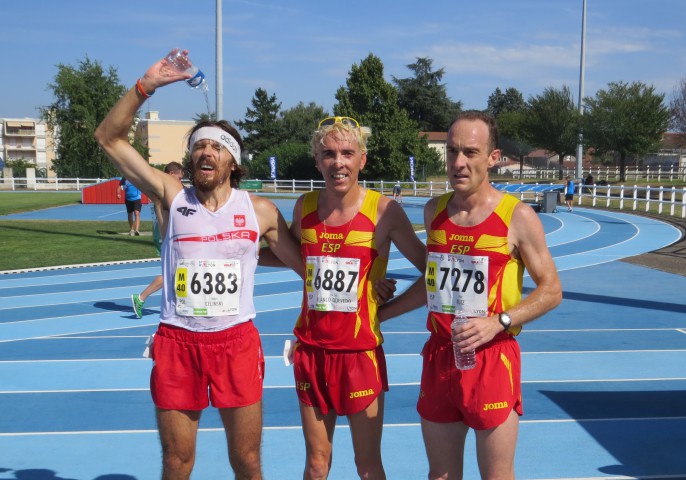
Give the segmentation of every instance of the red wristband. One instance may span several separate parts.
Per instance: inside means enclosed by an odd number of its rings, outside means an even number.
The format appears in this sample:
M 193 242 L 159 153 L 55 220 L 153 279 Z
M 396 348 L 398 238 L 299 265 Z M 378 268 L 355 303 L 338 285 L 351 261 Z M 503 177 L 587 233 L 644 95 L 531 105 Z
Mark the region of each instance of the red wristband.
M 149 94 L 145 91 L 141 83 L 140 77 L 136 83 L 136 88 L 139 94 L 145 98 L 146 99 L 153 95 L 155 93 L 154 92 Z

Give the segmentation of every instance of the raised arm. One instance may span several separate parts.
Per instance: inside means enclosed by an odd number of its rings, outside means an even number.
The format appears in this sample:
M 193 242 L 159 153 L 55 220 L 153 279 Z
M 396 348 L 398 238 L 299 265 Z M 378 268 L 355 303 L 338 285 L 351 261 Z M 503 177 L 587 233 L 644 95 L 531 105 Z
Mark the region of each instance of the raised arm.
M 159 87 L 188 78 L 188 74 L 178 72 L 174 67 L 167 64 L 166 60 L 160 60 L 150 67 L 143 77 L 121 98 L 98 127 L 95 133 L 95 138 L 109 159 L 127 179 L 146 194 L 162 199 L 170 199 L 182 188 L 176 180 L 160 171 L 151 167 L 147 162 L 129 142 L 129 134 L 137 111 L 148 97 Z

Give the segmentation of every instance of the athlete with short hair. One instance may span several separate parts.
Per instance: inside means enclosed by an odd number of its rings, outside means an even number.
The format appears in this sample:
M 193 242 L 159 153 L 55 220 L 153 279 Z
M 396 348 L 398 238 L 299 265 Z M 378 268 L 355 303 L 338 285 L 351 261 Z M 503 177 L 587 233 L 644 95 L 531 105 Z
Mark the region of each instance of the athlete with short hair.
M 462 478 L 465 440 L 470 427 L 475 431 L 478 464 L 482 478 L 514 479 L 514 460 L 519 418 L 522 414 L 520 349 L 515 337 L 524 325 L 556 307 L 562 299 L 561 287 L 556 268 L 546 244 L 543 228 L 537 215 L 529 206 L 493 187 L 489 182 L 488 171 L 499 159 L 497 124 L 492 116 L 478 111 L 464 111 L 451 125 L 447 138 L 447 169 L 452 191 L 427 202 L 424 212 L 427 241 L 426 293 L 423 298 L 429 309 L 426 324 L 430 337 L 422 350 L 423 368 L 417 409 L 421 417 L 422 431 L 429 463 L 429 479 Z M 453 342 L 464 352 L 476 349 L 476 367 L 468 370 L 457 370 L 455 363 Z M 406 292 L 385 306 L 396 310 L 417 307 L 420 300 L 415 292 Z M 525 268 L 536 286 L 526 297 L 522 298 L 523 275 Z M 451 324 L 457 312 L 470 318 L 468 323 L 453 330 Z

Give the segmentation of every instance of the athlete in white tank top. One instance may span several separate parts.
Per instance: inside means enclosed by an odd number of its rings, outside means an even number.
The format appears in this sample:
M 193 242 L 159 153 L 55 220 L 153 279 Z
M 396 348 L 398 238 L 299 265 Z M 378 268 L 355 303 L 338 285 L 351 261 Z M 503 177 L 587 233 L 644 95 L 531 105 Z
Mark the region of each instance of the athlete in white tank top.
M 185 188 L 174 198 L 169 213 L 168 232 L 162 245 L 161 253 L 164 283 L 160 319 L 164 323 L 199 332 L 220 331 L 253 319 L 256 313 L 253 300 L 254 276 L 258 258 L 260 233 L 253 205 L 247 192 L 233 188 L 229 200 L 215 212 L 206 209 L 197 199 L 194 188 Z

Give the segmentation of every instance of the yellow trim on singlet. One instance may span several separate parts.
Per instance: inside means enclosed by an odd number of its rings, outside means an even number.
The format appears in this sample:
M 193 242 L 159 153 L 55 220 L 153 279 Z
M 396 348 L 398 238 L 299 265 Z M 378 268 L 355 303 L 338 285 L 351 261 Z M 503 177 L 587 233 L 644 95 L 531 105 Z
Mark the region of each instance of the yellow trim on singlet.
M 307 192 L 303 197 L 302 208 L 302 213 L 301 218 L 304 218 L 312 212 L 317 210 L 319 191 Z M 301 244 L 315 244 L 318 242 L 316 229 L 303 229 L 301 232 Z
M 436 230 L 430 229 L 427 233 L 428 237 L 427 240 L 427 244 L 440 245 L 447 245 L 447 239 L 445 230 Z M 432 223 L 441 212 L 446 209 L 448 202 L 452 198 L 453 192 L 449 192 L 442 195 L 438 198 L 437 205 L 432 219 Z
M 368 189 L 359 213 L 367 217 L 376 228 L 378 209 L 378 204 L 381 196 L 378 192 Z M 351 230 L 347 235 L 344 241 L 345 245 L 364 247 L 370 248 L 376 250 L 375 236 L 374 232 Z
M 455 192 L 449 192 L 444 194 L 439 197 L 438 202 L 436 208 L 434 212 L 433 220 L 446 208 L 449 201 L 452 197 L 454 193 Z
M 358 288 L 358 302 L 361 306 L 366 301 L 368 317 L 368 329 L 377 339 L 378 345 L 382 337 L 379 323 L 377 319 L 377 301 L 374 297 L 373 284 L 376 279 L 384 278 L 388 263 L 388 259 L 380 258 L 377 251 L 377 257 L 372 261 L 366 276 L 366 282 L 370 288 Z M 359 213 L 373 224 L 373 231 L 363 231 L 351 229 L 346 235 L 343 244 L 350 247 L 362 247 L 376 250 L 375 231 L 378 218 L 378 204 L 383 196 L 378 192 L 367 189 Z M 303 197 L 300 221 L 318 211 L 318 202 L 320 191 L 307 192 Z M 301 229 L 301 245 L 313 245 L 319 243 L 319 237 L 316 228 Z M 363 320 L 360 316 L 359 308 L 355 317 L 354 338 L 358 336 L 361 329 Z M 296 329 L 302 327 L 303 323 L 309 321 L 308 315 L 303 316 L 302 311 L 296 322 Z M 358 213 L 349 221 L 354 223 Z M 321 225 L 321 220 L 316 223 Z
M 372 190 L 367 190 L 362 206 L 359 213 L 367 217 L 376 227 L 378 210 L 378 203 L 382 195 L 377 192 Z M 376 249 L 376 245 L 374 239 L 374 232 L 368 232 L 351 230 L 347 235 L 344 241 L 345 245 L 365 247 Z M 318 209 L 318 205 L 319 191 L 313 191 L 305 194 L 303 198 L 302 209 L 302 219 Z M 301 243 L 313 244 L 317 243 L 317 234 L 315 229 L 305 229 L 301 231 Z
M 523 269 L 521 261 L 512 257 L 509 247 L 508 238 L 499 238 L 487 237 L 486 242 L 491 242 L 490 250 L 509 255 L 510 259 L 504 266 L 502 273 L 499 277 L 499 285 L 494 284 L 493 288 L 489 295 L 489 306 L 495 297 L 495 291 L 499 290 L 501 295 L 500 300 L 505 310 L 511 306 L 519 304 L 521 300 L 521 295 L 523 284 Z M 509 194 L 505 194 L 494 211 L 509 229 L 514 211 L 517 205 L 520 201 L 515 197 Z M 514 336 L 518 335 L 521 332 L 522 326 L 518 326 L 510 328 L 509 333 Z
M 497 206 L 494 211 L 503 221 L 509 228 L 514 210 L 516 206 L 520 201 L 512 195 L 505 193 L 502 199 Z
M 509 260 L 495 276 L 496 280 L 489 291 L 488 306 L 493 305 L 500 293 L 500 301 L 504 310 L 520 303 L 523 283 L 523 269 L 522 262 L 511 255 L 508 238 L 504 237 L 485 234 L 481 234 L 474 246 L 478 249 L 509 256 Z M 492 213 L 498 216 L 509 229 L 515 208 L 520 201 L 515 197 L 509 194 L 505 193 Z M 438 230 L 429 229 L 427 245 L 447 245 L 447 234 L 444 229 Z M 439 196 L 433 215 L 432 222 L 445 211 L 454 193 L 449 192 Z M 429 319 L 435 332 L 438 331 L 437 321 L 430 314 Z M 510 328 L 509 333 L 516 336 L 521 330 L 521 326 Z

